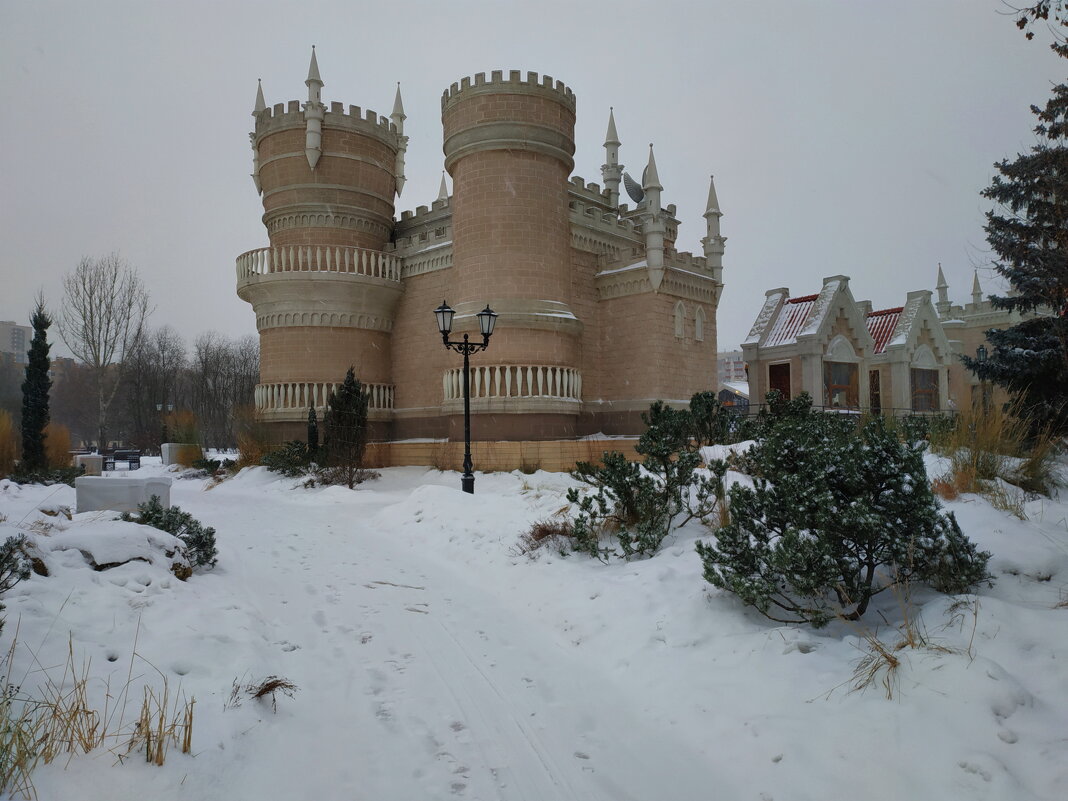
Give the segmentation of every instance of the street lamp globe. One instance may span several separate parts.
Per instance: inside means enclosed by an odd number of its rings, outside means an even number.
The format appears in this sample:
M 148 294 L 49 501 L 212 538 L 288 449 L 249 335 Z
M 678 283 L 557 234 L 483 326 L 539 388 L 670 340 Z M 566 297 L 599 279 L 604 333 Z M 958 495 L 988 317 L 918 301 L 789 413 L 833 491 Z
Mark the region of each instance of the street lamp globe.
M 481 333 L 487 339 L 493 332 L 496 320 L 498 316 L 497 313 L 493 312 L 488 303 L 484 310 L 477 314 Z
M 451 331 L 453 318 L 455 311 L 443 300 L 442 304 L 434 310 L 439 331 L 446 338 Z

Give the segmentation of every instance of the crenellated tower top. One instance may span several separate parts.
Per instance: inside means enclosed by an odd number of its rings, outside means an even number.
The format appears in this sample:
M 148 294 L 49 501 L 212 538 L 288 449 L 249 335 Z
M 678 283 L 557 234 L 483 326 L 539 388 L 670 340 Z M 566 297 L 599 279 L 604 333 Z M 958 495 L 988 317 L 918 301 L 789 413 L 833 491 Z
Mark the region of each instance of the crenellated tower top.
M 520 70 L 509 71 L 506 78 L 502 70 L 491 71 L 488 81 L 484 72 L 475 74 L 473 78 L 467 77 L 453 84 L 442 94 L 442 113 L 453 103 L 464 97 L 476 94 L 529 94 L 539 96 L 547 96 L 565 105 L 574 113 L 576 106 L 576 99 L 572 90 L 559 81 L 554 81 L 552 77 L 547 75 L 541 76 L 536 72 L 527 72 L 524 79 Z

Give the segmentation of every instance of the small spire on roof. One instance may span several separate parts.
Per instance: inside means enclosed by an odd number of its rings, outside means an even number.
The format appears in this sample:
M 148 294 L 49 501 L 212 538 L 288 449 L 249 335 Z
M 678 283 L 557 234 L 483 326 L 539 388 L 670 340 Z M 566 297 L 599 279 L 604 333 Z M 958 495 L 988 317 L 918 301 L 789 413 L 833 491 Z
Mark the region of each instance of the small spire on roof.
M 308 77 L 305 83 L 309 85 L 314 82 L 318 83 L 321 86 L 325 85 L 322 80 L 319 71 L 315 50 L 315 46 L 313 45 Z
M 973 274 L 972 300 L 975 305 L 978 305 L 982 303 L 982 292 L 978 277 L 977 269 Z
M 618 146 L 622 143 L 619 141 L 614 118 L 614 108 L 610 106 L 610 112 L 607 131 L 604 146 L 607 147 L 614 145 Z
M 445 175 L 445 171 L 443 169 L 442 173 L 440 187 L 439 191 L 438 200 L 443 201 L 447 201 L 449 196 L 447 186 Z
M 261 79 L 257 79 L 258 84 L 253 116 L 255 116 L 266 109 L 266 106 L 262 89 Z
M 403 106 L 400 87 L 400 82 L 398 82 L 393 109 L 392 111 L 391 118 L 399 117 L 402 122 L 406 117 Z
M 643 178 L 643 189 L 647 191 L 651 189 L 663 190 L 658 174 L 653 149 L 653 143 L 649 144 L 649 160 Z
M 720 211 L 719 205 L 714 182 L 714 176 L 710 176 L 710 184 L 706 209 L 706 215 L 711 214 L 719 213 Z
M 948 297 L 948 284 L 944 276 L 941 264 L 939 262 L 936 288 L 938 300 L 935 305 L 937 311 L 940 316 L 944 317 L 948 315 L 952 305 Z

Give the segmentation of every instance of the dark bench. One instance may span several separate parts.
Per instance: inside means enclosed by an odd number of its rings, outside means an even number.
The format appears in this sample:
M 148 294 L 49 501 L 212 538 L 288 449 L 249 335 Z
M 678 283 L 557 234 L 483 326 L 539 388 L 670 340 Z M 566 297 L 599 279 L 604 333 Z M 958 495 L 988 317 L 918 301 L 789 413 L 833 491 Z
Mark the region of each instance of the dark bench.
M 108 471 L 114 471 L 116 468 L 116 463 L 121 462 L 126 464 L 127 470 L 137 470 L 140 466 L 141 450 L 136 450 L 129 449 L 125 450 L 116 450 L 111 453 L 104 456 L 103 470 Z

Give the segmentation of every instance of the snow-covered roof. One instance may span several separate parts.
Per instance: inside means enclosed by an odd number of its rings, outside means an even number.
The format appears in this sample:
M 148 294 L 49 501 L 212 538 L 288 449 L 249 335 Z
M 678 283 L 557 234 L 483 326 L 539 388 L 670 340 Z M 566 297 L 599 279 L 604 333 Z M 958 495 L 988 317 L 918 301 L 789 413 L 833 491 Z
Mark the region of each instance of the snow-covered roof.
M 774 322 L 773 327 L 764 345 L 769 347 L 795 342 L 797 336 L 805 326 L 816 304 L 819 294 L 814 294 L 787 299 Z

